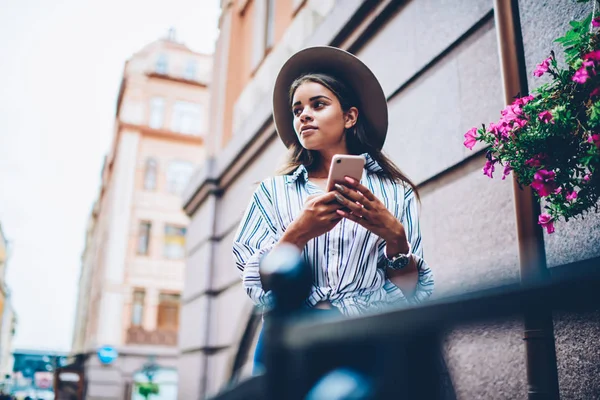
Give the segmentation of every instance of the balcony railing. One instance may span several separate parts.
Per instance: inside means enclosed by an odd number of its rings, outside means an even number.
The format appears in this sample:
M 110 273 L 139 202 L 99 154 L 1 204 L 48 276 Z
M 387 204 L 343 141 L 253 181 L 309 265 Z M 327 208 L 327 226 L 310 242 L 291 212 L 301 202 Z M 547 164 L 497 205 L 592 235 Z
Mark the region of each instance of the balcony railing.
M 134 326 L 129 328 L 127 332 L 127 338 L 126 340 L 127 344 L 149 345 L 172 346 L 176 346 L 177 344 L 178 332 L 174 330 L 158 330 L 148 331 L 141 327 Z
M 298 290 L 301 273 L 294 270 L 293 262 L 287 261 L 279 271 L 267 278 L 278 300 L 265 325 L 265 373 L 230 386 L 212 400 L 234 400 L 251 398 L 258 400 L 288 399 L 292 400 L 339 399 L 444 399 L 453 398 L 451 381 L 448 388 L 440 356 L 440 345 L 444 334 L 448 329 L 478 321 L 496 321 L 512 317 L 541 316 L 554 311 L 578 311 L 593 310 L 600 306 L 600 274 L 557 279 L 526 286 L 508 286 L 430 302 L 422 305 L 352 318 L 333 317 L 314 319 L 301 310 L 302 292 Z M 557 399 L 557 395 L 543 387 L 529 387 L 528 399 Z M 549 345 L 554 348 L 553 340 Z

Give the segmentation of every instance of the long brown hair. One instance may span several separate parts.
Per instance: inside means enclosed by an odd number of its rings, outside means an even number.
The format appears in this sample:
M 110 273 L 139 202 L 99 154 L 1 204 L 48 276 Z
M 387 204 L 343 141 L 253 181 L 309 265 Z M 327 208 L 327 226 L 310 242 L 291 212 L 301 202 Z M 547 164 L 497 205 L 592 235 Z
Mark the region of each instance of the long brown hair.
M 418 199 L 419 195 L 416 186 L 381 150 L 372 145 L 369 139 L 370 126 L 368 120 L 361 118 L 359 99 L 348 85 L 331 75 L 323 73 L 310 73 L 301 76 L 292 83 L 289 93 L 289 103 L 291 108 L 294 93 L 300 85 L 306 82 L 314 82 L 322 85 L 331 91 L 341 104 L 342 111 L 346 113 L 352 107 L 356 107 L 359 111 L 359 115 L 354 127 L 345 131 L 347 147 L 350 154 L 357 155 L 368 153 L 379 165 L 383 170 L 378 174 L 397 183 L 406 183 L 412 188 Z M 279 172 L 285 175 L 293 173 L 300 165 L 304 165 L 310 173 L 320 167 L 321 159 L 319 151 L 305 149 L 298 140 L 289 146 L 287 158 Z

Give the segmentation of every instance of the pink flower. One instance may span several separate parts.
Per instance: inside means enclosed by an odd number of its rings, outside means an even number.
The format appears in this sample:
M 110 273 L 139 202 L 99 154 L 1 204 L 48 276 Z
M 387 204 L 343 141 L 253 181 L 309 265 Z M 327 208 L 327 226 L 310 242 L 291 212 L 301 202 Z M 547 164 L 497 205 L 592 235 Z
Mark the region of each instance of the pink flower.
M 504 167 L 503 173 L 502 180 L 506 180 L 504 179 L 509 175 L 512 170 L 511 165 L 507 163 Z
M 464 146 L 468 148 L 470 150 L 472 150 L 475 145 L 477 141 L 477 128 L 473 127 L 475 128 L 470 129 L 464 136 L 465 137 Z
M 595 65 L 593 60 L 600 61 L 600 51 L 595 51 L 587 54 L 584 58 L 585 61 L 583 62 L 581 67 L 577 70 L 572 79 L 575 82 L 583 84 L 590 78 L 590 71 L 588 71 L 588 68 L 591 68 L 591 74 L 596 76 L 596 72 L 594 67 Z
M 557 189 L 557 185 L 554 181 L 555 175 L 555 171 L 549 171 L 542 169 L 535 173 L 534 180 L 531 184 L 532 188 L 537 191 L 538 195 L 541 197 L 545 197 L 553 193 Z
M 572 192 L 566 195 L 566 200 L 571 202 L 577 199 L 577 195 L 578 195 L 576 191 L 574 189 Z
M 521 104 L 516 102 L 514 103 L 506 106 L 501 112 L 501 114 L 509 120 L 515 119 L 516 118 L 522 114 Z
M 600 95 L 600 87 L 598 87 L 594 89 L 590 94 L 590 98 L 596 97 Z
M 590 67 L 594 68 L 595 64 L 593 63 L 595 62 L 590 59 L 590 60 L 585 61 L 582 63 L 582 67 L 588 68 Z M 592 72 L 595 74 L 595 71 Z M 590 54 L 592 54 L 591 52 Z
M 594 144 L 600 151 L 600 134 L 593 134 L 588 138 L 588 142 Z
M 504 117 L 499 120 L 498 124 L 495 125 L 495 133 L 497 138 L 500 139 L 505 139 L 509 137 L 510 130 L 511 128 L 509 123 Z
M 592 26 L 595 27 L 600 27 L 600 17 L 595 17 L 592 21 Z
M 546 110 L 546 111 L 541 112 L 538 116 L 539 120 L 545 123 L 554 123 L 553 117 L 551 113 L 551 112 Z
M 548 214 L 544 213 L 539 216 L 538 223 L 540 225 L 544 228 L 546 228 L 548 234 L 550 234 L 554 232 L 555 231 L 553 223 L 554 221 L 552 217 Z
M 560 194 L 562 191 L 562 187 L 558 187 L 554 192 L 553 194 Z
M 532 158 L 525 161 L 525 165 L 529 167 L 539 167 L 541 166 L 543 161 L 547 159 L 547 154 L 541 153 L 536 155 Z
M 578 69 L 572 78 L 572 81 L 582 84 L 586 82 L 589 79 L 589 75 L 587 70 L 585 66 L 582 66 L 579 70 Z
M 588 183 L 591 179 L 590 175 L 588 174 L 586 174 L 582 179 L 584 183 Z
M 541 63 L 537 65 L 536 69 L 533 74 L 537 77 L 540 77 L 549 70 L 550 63 L 551 59 L 551 57 L 550 57 L 546 59 Z
M 517 129 L 522 128 L 528 123 L 528 120 L 519 118 L 515 120 L 514 121 L 513 129 Z
M 513 104 L 524 105 L 526 104 L 530 101 L 534 99 L 534 96 L 532 95 L 528 95 L 528 96 L 517 98 Z
M 587 54 L 583 57 L 585 61 L 586 60 L 591 60 L 600 61 L 600 50 L 596 50 Z
M 483 169 L 483 173 L 490 178 L 493 178 L 493 172 L 495 171 L 495 167 L 494 165 L 496 162 L 496 160 L 490 160 L 488 159 Z

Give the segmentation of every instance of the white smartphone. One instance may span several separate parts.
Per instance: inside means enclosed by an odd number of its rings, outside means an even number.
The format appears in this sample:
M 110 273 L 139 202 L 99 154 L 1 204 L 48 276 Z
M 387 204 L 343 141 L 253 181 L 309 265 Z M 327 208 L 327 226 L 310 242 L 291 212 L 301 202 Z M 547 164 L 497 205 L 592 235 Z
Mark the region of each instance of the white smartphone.
M 346 175 L 359 181 L 361 180 L 366 158 L 360 155 L 352 155 L 336 154 L 332 159 L 327 182 L 327 191 L 332 191 L 335 183 L 348 183 L 343 179 Z

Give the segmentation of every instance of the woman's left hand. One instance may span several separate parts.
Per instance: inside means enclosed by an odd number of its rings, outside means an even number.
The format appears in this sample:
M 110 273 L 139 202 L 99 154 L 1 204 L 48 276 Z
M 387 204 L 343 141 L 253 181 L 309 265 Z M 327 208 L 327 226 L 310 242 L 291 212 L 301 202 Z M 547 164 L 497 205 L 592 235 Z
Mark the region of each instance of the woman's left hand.
M 406 233 L 402 224 L 369 189 L 354 179 L 346 177 L 347 183 L 343 185 L 339 184 L 334 185 L 337 191 L 336 200 L 344 206 L 346 210 L 337 210 L 338 214 L 359 224 L 380 237 L 386 241 L 386 254 L 388 258 L 392 257 L 400 253 L 406 254 L 409 250 Z M 418 272 L 413 258 L 408 266 L 400 270 L 386 269 L 386 275 L 407 297 L 414 295 L 418 280 Z
M 337 191 L 336 200 L 346 208 L 346 210 L 337 210 L 338 214 L 359 224 L 383 239 L 389 244 L 393 243 L 406 244 L 406 234 L 403 226 L 400 222 L 370 190 L 359 182 L 354 179 L 349 177 L 345 177 L 346 181 L 344 185 L 338 183 L 334 186 Z

